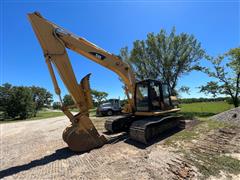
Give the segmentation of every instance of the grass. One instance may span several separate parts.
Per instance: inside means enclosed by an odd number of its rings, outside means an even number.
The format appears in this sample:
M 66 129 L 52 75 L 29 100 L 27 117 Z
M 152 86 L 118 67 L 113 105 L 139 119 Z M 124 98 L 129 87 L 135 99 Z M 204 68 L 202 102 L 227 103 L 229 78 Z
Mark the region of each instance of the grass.
M 38 120 L 48 118 L 62 116 L 64 115 L 63 112 L 46 111 L 45 111 L 43 110 L 44 111 L 39 111 L 36 116 L 37 117 L 33 117 L 28 119 L 21 120 L 17 118 L 13 119 L 2 119 L 0 122 L 1 123 L 7 123 L 16 122 L 20 122 L 30 120 Z
M 240 160 L 228 156 L 215 153 L 214 155 L 201 152 L 192 152 L 186 144 L 192 140 L 196 141 L 203 135 L 208 134 L 210 131 L 232 126 L 232 125 L 224 122 L 216 121 L 210 119 L 209 117 L 221 112 L 231 109 L 233 106 L 228 104 L 225 102 L 208 102 L 206 103 L 202 103 L 182 104 L 180 113 L 187 117 L 196 117 L 200 121 L 198 125 L 190 129 L 186 129 L 175 134 L 167 139 L 165 142 L 166 145 L 171 146 L 178 149 L 185 157 L 187 159 L 197 168 L 202 175 L 202 179 L 206 179 L 211 176 L 218 176 L 221 171 L 226 172 L 232 174 L 240 174 Z
M 223 155 L 208 155 L 198 152 L 200 153 L 195 154 L 195 157 L 193 158 L 192 159 L 191 154 L 187 153 L 185 155 L 186 158 L 191 160 L 191 161 L 197 168 L 202 174 L 202 179 L 205 179 L 211 176 L 219 176 L 219 175 L 221 171 L 231 173 L 229 174 L 234 174 L 236 175 L 240 173 L 240 161 L 237 159 L 233 158 L 229 156 Z
M 95 107 L 94 109 L 90 109 L 89 112 L 90 117 L 96 117 L 96 111 L 97 109 Z
M 184 115 L 184 116 L 188 118 L 192 118 L 197 116 L 198 117 L 207 117 L 212 116 L 214 115 L 230 109 L 233 108 L 233 105 L 231 105 L 226 102 L 222 101 L 223 102 L 201 102 L 197 103 L 183 104 L 180 105 L 181 111 L 180 113 Z
M 218 129 L 231 126 L 230 124 L 224 122 L 216 121 L 210 119 L 204 118 L 199 118 L 198 120 L 200 121 L 199 124 L 194 127 L 190 129 L 185 129 L 173 135 L 167 139 L 165 143 L 166 145 L 175 146 L 180 145 L 177 143 L 183 143 L 192 140 L 197 139 L 200 135 L 205 134 L 211 131 L 211 130 Z
M 198 133 L 196 131 L 192 130 L 184 130 L 182 131 L 181 131 L 175 134 L 168 138 L 165 142 L 166 145 L 173 146 L 177 146 L 178 144 L 176 143 L 181 142 L 192 140 L 197 138 L 198 137 Z
M 186 129 L 172 136 L 168 139 L 167 138 L 166 144 L 171 145 L 176 145 L 177 141 L 182 141 L 182 142 L 191 140 L 196 139 L 202 134 L 206 133 L 214 129 L 217 129 L 229 126 L 229 124 L 223 122 L 210 120 L 209 117 L 224 111 L 231 109 L 233 106 L 228 104 L 227 102 L 203 102 L 201 103 L 181 104 L 181 110 L 180 114 L 181 114 L 186 118 L 192 119 L 197 117 L 200 122 L 200 124 L 191 129 Z
M 38 112 L 36 116 L 37 117 L 28 118 L 30 119 L 21 120 L 17 118 L 13 119 L 2 119 L 1 117 L 0 123 L 5 123 L 16 122 L 32 120 L 37 120 L 49 118 L 55 117 L 64 116 L 64 113 L 61 111 L 51 111 L 44 109 L 43 110 Z M 90 117 L 92 117 L 96 116 L 96 108 L 94 109 L 90 109 L 89 112 L 90 113 Z M 77 109 L 73 109 L 72 113 L 73 112 L 78 112 L 78 110 Z M 0 112 L 0 117 L 2 114 L 2 112 Z
M 207 179 L 208 178 L 211 176 L 219 176 L 220 172 L 227 172 L 231 174 L 235 174 L 236 175 L 240 173 L 240 161 L 237 159 L 233 158 L 229 156 L 216 154 L 217 155 L 210 155 L 205 153 L 197 152 L 199 153 L 194 153 L 194 157 L 193 158 L 193 154 L 190 153 L 185 151 L 181 151 L 183 152 L 186 159 L 190 160 L 199 171 L 202 175 L 201 178 L 199 176 L 199 179 Z
M 205 113 L 216 114 L 230 109 L 233 108 L 233 105 L 226 103 L 228 102 L 221 101 L 219 102 L 203 102 L 187 104 L 182 104 L 180 105 L 182 113 L 183 112 L 200 113 Z
M 38 112 L 36 117 L 29 118 L 31 119 L 28 120 L 33 120 L 42 119 L 54 117 L 63 116 L 64 115 L 63 112 L 58 112 L 44 111 L 40 111 L 39 114 Z
M 211 176 L 218 176 L 221 171 L 231 174 L 240 174 L 240 161 L 230 156 L 225 155 L 220 153 L 213 154 L 199 151 L 196 148 L 195 151 L 188 148 L 188 143 L 193 140 L 196 142 L 200 137 L 200 136 L 208 133 L 212 130 L 220 129 L 222 128 L 229 127 L 232 125 L 223 122 L 215 121 L 210 119 L 204 118 L 200 118 L 200 123 L 196 126 L 191 129 L 186 129 L 177 133 L 170 137 L 165 141 L 165 145 L 167 145 L 178 149 L 178 151 L 182 153 L 186 159 L 190 161 L 198 170 L 201 174 L 201 178 L 200 176 L 199 179 L 206 179 Z M 211 147 L 211 145 L 208 146 Z

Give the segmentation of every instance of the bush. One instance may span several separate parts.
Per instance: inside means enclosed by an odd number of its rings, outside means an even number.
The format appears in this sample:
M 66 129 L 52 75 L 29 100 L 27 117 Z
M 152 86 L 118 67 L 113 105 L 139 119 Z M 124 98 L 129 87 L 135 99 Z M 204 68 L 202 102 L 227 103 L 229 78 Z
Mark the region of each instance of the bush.
M 226 99 L 226 102 L 229 104 L 234 104 L 233 99 L 229 97 Z M 239 101 L 240 103 L 240 99 L 239 97 Z
M 74 102 L 71 96 L 69 95 L 65 95 L 63 99 L 63 105 L 65 106 L 69 106 L 74 105 Z
M 10 86 L 6 87 L 6 86 L 2 88 L 1 86 L 1 106 L 4 113 L 4 117 L 7 118 L 14 118 L 18 117 L 21 119 L 25 119 L 31 117 L 34 113 L 34 109 L 35 107 L 32 98 L 32 93 L 30 89 L 26 87 L 21 86 L 19 87 L 14 87 Z
M 13 86 L 10 84 L 6 83 L 1 86 L 0 87 L 0 111 L 2 111 L 4 116 L 4 118 L 16 118 L 25 119 L 34 116 L 36 116 L 37 111 L 38 111 L 43 107 L 50 105 L 52 101 L 52 94 L 45 89 L 44 88 L 32 86 L 32 87 L 17 86 Z
M 32 87 L 29 87 L 32 92 L 32 96 L 35 108 L 34 115 L 35 117 L 36 115 L 36 113 L 44 107 L 46 107 L 50 106 L 52 101 L 53 101 L 52 98 L 52 94 L 49 92 L 44 88 L 39 87 L 35 86 L 30 86 Z

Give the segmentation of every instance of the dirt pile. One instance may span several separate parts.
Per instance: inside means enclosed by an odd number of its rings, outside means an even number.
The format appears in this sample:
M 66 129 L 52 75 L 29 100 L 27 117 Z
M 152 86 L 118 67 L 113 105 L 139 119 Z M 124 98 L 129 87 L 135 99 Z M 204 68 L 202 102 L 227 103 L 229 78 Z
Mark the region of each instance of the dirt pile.
M 218 114 L 214 116 L 212 116 L 212 119 L 215 120 L 229 122 L 234 123 L 240 125 L 240 107 L 238 107 L 233 109 L 232 109 Z

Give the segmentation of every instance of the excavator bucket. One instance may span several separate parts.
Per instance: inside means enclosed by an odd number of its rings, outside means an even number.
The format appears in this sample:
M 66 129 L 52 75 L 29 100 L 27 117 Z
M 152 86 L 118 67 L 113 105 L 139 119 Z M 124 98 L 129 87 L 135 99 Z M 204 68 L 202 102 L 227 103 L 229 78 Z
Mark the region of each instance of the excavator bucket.
M 79 113 L 74 116 L 68 109 L 63 108 L 63 112 L 68 116 L 72 123 L 63 131 L 63 139 L 68 145 L 70 149 L 74 151 L 83 152 L 88 151 L 95 148 L 103 146 L 107 142 L 106 138 L 102 135 L 99 134 L 91 120 L 88 114 L 85 114 Z M 80 89 L 84 94 L 85 101 L 88 108 L 92 108 L 93 104 L 92 103 L 92 98 L 90 92 L 91 91 L 89 82 L 90 74 L 87 74 L 80 82 L 79 87 Z
M 85 115 L 77 114 L 74 118 L 75 122 L 74 122 L 66 128 L 63 132 L 63 139 L 68 145 L 71 150 L 81 152 L 85 152 L 90 150 L 96 148 L 103 146 L 107 141 L 106 139 L 103 135 L 99 135 L 99 134 L 93 124 L 89 123 L 91 121 L 89 117 Z
M 70 62 L 65 48 L 66 44 L 62 41 L 56 33 L 56 30 L 60 28 L 56 25 L 50 22 L 45 19 L 38 13 L 33 13 L 28 15 L 29 20 L 43 50 L 44 55 L 54 86 L 56 92 L 60 97 L 60 89 L 58 86 L 57 82 L 52 65 L 54 64 L 63 82 L 67 88 L 80 112 L 76 115 L 74 115 L 65 107 L 63 107 L 63 111 L 70 120 L 72 124 L 66 128 L 63 133 L 63 139 L 68 145 L 70 149 L 81 152 L 86 151 L 99 147 L 103 145 L 107 142 L 106 138 L 98 133 L 94 125 L 88 116 L 88 111 L 91 106 L 90 88 L 88 80 L 89 74 L 78 84 Z

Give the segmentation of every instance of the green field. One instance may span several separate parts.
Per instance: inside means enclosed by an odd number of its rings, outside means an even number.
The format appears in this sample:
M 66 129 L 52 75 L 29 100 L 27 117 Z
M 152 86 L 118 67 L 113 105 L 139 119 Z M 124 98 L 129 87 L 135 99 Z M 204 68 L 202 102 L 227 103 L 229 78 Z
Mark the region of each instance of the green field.
M 52 111 L 42 110 L 37 113 L 36 117 L 28 118 L 30 119 L 24 119 L 27 120 L 35 120 L 49 118 L 53 117 L 64 116 L 64 113 L 60 111 Z M 3 119 L 2 114 L 0 111 L 0 123 L 12 122 L 23 121 L 25 120 L 19 120 L 18 118 L 14 119 Z M 96 109 L 91 109 L 89 110 L 90 114 L 91 117 L 96 115 Z M 74 110 L 71 112 L 75 113 L 79 111 L 77 109 L 72 109 Z
M 48 118 L 62 116 L 64 115 L 63 112 L 59 112 L 47 111 L 39 111 L 36 116 L 37 117 L 28 118 L 30 119 L 21 120 L 17 118 L 15 119 L 4 119 L 1 117 L 0 123 L 15 122 L 17 122 L 29 120 L 36 120 Z
M 233 108 L 233 105 L 231 105 L 226 102 L 200 102 L 198 103 L 182 104 L 180 105 L 181 109 L 181 113 L 187 116 L 194 116 L 205 117 L 212 116 L 219 113 L 230 109 Z
M 31 120 L 42 119 L 54 117 L 61 116 L 65 115 L 62 113 L 64 112 L 59 112 L 45 111 L 40 111 L 39 114 L 38 112 L 36 117 L 33 117 L 29 119 Z

